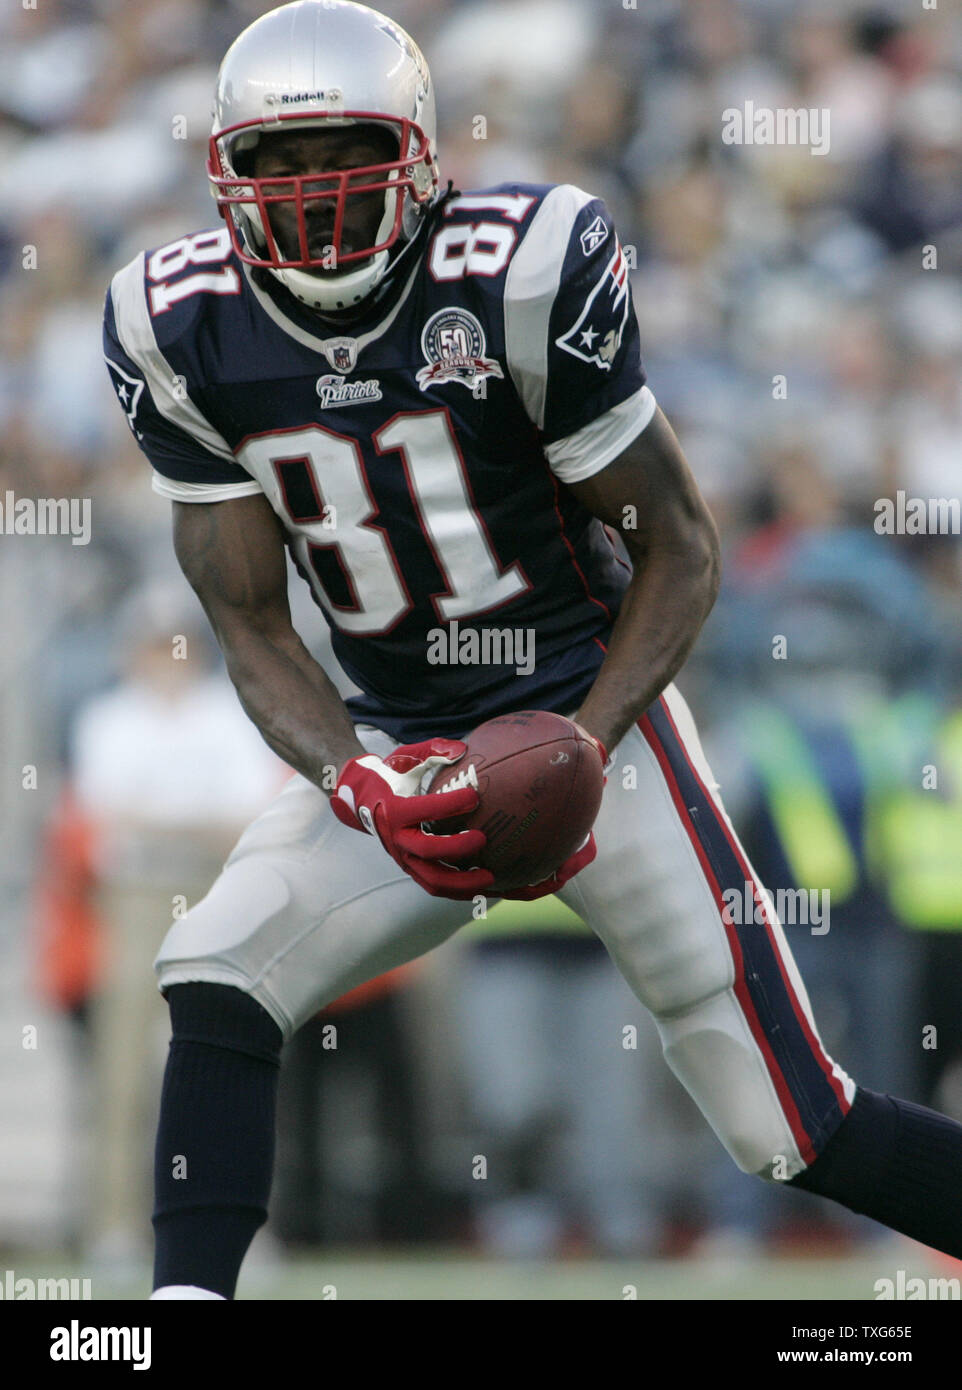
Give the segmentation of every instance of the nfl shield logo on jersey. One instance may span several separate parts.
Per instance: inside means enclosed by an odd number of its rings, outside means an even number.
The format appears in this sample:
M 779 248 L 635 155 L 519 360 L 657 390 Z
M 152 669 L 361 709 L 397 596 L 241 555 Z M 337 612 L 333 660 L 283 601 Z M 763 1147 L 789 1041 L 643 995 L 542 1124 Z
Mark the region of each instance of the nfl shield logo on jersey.
M 337 337 L 326 340 L 322 345 L 325 356 L 335 371 L 345 374 L 353 370 L 357 360 L 358 346 L 357 340 L 350 337 Z
M 458 382 L 473 391 L 477 381 L 487 377 L 503 378 L 503 371 L 497 360 L 485 356 L 486 342 L 481 324 L 473 314 L 461 308 L 452 306 L 440 310 L 433 314 L 424 326 L 421 337 L 421 347 L 428 364 L 417 372 L 416 377 L 422 391 L 433 385 Z

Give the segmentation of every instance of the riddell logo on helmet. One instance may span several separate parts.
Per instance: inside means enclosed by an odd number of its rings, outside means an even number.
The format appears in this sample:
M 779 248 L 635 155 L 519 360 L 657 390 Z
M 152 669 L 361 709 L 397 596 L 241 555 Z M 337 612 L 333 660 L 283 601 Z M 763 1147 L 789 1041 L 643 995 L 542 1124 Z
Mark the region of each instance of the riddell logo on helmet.
M 279 100 L 282 105 L 298 104 L 305 102 L 322 102 L 327 99 L 329 95 L 333 99 L 334 93 L 329 94 L 323 91 L 307 91 L 291 94 L 285 93 L 280 96 Z

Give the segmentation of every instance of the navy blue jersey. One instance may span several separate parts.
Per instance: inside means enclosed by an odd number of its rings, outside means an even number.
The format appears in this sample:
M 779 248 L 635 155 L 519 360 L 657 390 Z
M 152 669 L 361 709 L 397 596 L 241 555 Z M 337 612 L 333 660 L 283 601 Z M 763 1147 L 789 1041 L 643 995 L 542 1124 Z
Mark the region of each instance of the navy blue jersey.
M 589 477 L 614 459 L 651 418 L 656 405 L 645 384 L 624 256 L 604 204 L 576 187 L 509 184 L 451 198 L 385 310 L 340 335 L 235 258 L 226 229 L 201 231 L 138 257 L 114 277 L 105 308 L 105 353 L 113 384 L 138 442 L 154 467 L 154 490 L 172 499 L 203 504 L 263 492 L 284 523 L 293 559 L 329 620 L 335 654 L 363 694 L 349 701 L 353 716 L 406 741 L 436 735 L 460 735 L 496 714 L 527 706 L 571 712 L 594 680 L 628 576 L 602 525 L 577 502 L 567 484 Z

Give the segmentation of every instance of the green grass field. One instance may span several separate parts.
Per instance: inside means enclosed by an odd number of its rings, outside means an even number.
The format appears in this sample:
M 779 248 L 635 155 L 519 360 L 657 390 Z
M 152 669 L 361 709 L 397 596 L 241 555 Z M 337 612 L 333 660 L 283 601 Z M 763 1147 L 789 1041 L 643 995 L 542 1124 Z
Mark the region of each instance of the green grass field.
M 962 1266 L 952 1267 L 911 1242 L 892 1240 L 854 1256 L 839 1258 L 754 1258 L 726 1261 L 687 1259 L 651 1261 L 574 1259 L 563 1261 L 496 1261 L 443 1250 L 406 1253 L 341 1251 L 262 1262 L 243 1272 L 238 1290 L 238 1300 L 384 1300 L 468 1301 L 477 1300 L 544 1301 L 624 1300 L 634 1295 L 640 1301 L 751 1300 L 794 1301 L 848 1300 L 875 1301 L 875 1282 L 904 1270 L 909 1277 L 958 1279 Z M 6 1254 L 0 1260 L 22 1277 L 91 1277 L 93 1299 L 143 1299 L 150 1288 L 147 1268 L 123 1278 L 56 1256 Z
M 634 1292 L 638 1300 L 773 1299 L 798 1300 L 835 1298 L 874 1299 L 873 1285 L 882 1272 L 878 1258 L 835 1261 L 751 1260 L 736 1268 L 701 1265 L 691 1260 L 649 1261 L 493 1262 L 440 1255 L 399 1258 L 357 1258 L 347 1254 L 300 1262 L 282 1273 L 270 1287 L 249 1289 L 248 1296 L 267 1298 L 318 1299 L 325 1285 L 334 1287 L 340 1300 L 477 1300 L 546 1301 L 623 1300 Z

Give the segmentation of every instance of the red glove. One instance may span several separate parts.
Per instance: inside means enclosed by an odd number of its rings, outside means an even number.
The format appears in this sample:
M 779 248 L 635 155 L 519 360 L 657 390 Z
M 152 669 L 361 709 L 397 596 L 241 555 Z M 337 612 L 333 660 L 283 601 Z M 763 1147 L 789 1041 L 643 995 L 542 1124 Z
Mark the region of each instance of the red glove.
M 579 849 L 550 876 L 539 883 L 498 895 L 507 900 L 531 901 L 557 892 L 575 875 L 593 861 L 596 856 L 597 848 L 593 833 L 589 833 L 588 837 Z
M 465 901 L 488 891 L 495 879 L 489 870 L 477 868 L 460 869 L 439 861 L 458 861 L 475 858 L 486 844 L 486 836 L 478 828 L 447 835 L 432 835 L 421 830 L 421 824 L 469 813 L 478 806 L 478 792 L 471 786 L 452 791 L 420 794 L 420 785 L 425 772 L 457 762 L 467 750 L 464 742 L 437 738 L 398 748 L 384 760 L 372 754 L 350 759 L 342 768 L 331 801 L 332 810 L 343 824 L 368 834 L 376 834 L 391 857 L 430 895 Z

